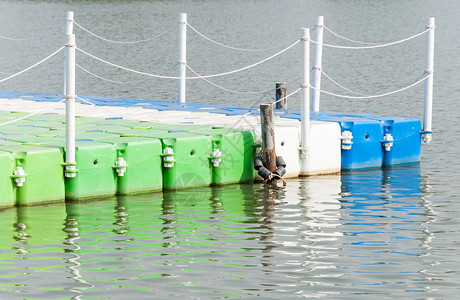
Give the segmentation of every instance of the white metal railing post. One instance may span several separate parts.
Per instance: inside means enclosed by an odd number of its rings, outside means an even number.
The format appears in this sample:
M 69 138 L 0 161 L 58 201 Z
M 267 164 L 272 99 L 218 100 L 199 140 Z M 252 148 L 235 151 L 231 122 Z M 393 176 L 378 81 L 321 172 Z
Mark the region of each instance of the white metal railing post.
M 181 13 L 179 23 L 179 74 L 180 80 L 179 78 L 178 103 L 186 103 L 186 44 L 187 22 L 187 13 Z
M 314 54 L 313 63 L 312 86 L 312 102 L 311 109 L 315 112 L 319 112 L 320 106 L 320 95 L 321 79 L 322 57 L 323 45 L 322 47 L 323 42 L 324 20 L 324 16 L 318 16 L 317 23 L 315 27 L 315 39 Z
M 301 126 L 300 145 L 299 149 L 300 153 L 300 171 L 301 175 L 307 173 L 308 169 L 308 153 L 310 142 L 310 95 L 310 32 L 308 28 L 302 28 L 302 35 L 301 39 L 302 47 L 301 88 Z
M 435 24 L 435 18 L 431 17 L 428 21 L 427 29 L 431 29 L 427 32 L 426 47 L 426 71 L 429 75 L 425 81 L 424 104 L 424 114 L 422 134 L 422 139 L 423 143 L 429 143 L 432 139 L 432 115 L 433 93 L 433 86 L 434 64 L 434 46 Z
M 73 12 L 69 12 L 71 11 L 67 12 L 66 21 L 66 35 L 74 34 L 73 33 Z M 66 96 L 66 62 L 64 62 L 63 82 L 63 96 Z
M 75 41 L 75 36 L 73 33 L 73 12 L 67 12 L 67 31 L 66 29 L 67 42 L 65 45 L 66 54 L 65 73 L 65 88 L 66 110 L 66 152 L 65 173 L 65 177 L 76 177 L 75 144 L 75 99 L 76 95 L 75 90 L 75 50 L 76 46 Z

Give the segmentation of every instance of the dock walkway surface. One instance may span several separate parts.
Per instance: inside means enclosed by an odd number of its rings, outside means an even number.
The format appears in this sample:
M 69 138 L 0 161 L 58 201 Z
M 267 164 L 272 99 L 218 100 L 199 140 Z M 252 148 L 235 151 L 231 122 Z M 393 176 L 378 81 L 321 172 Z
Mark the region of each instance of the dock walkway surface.
M 75 200 L 88 198 L 236 183 L 251 182 L 259 177 L 254 169 L 254 157 L 259 154 L 261 141 L 259 112 L 257 108 L 243 108 L 235 106 L 192 103 L 182 104 L 164 101 L 91 97 L 81 97 L 76 104 L 76 170 L 73 178 L 64 176 L 66 143 L 65 104 L 62 96 L 54 95 L 10 92 L 0 92 L 0 207 L 41 203 L 66 199 Z M 299 151 L 300 121 L 300 112 L 295 110 L 277 110 L 275 118 L 275 147 L 277 155 L 283 157 L 286 164 L 286 178 L 308 175 L 329 174 L 352 170 L 418 163 L 420 159 L 421 121 L 415 118 L 374 116 L 326 112 L 312 113 L 310 125 L 310 143 L 306 152 Z

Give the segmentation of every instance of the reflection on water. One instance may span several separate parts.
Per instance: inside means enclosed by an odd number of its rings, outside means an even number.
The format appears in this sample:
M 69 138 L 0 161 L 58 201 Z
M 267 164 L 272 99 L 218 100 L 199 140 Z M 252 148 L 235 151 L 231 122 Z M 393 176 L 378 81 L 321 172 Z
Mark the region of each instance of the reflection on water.
M 430 253 L 427 251 L 431 233 L 427 229 L 426 223 L 430 222 L 429 216 L 430 204 L 426 197 L 421 191 L 427 184 L 421 179 L 419 167 L 412 167 L 391 168 L 364 172 L 357 177 L 352 174 L 342 175 L 341 222 L 347 236 L 343 241 L 341 254 L 347 256 L 347 264 L 352 263 L 354 267 L 346 270 L 346 274 L 354 278 L 353 285 L 356 289 L 355 293 L 389 294 L 389 290 L 401 290 L 391 294 L 400 296 L 408 292 L 430 292 L 427 283 L 427 279 L 421 271 L 430 264 L 423 258 Z M 353 273 L 364 274 L 358 278 Z
M 410 166 L 288 181 L 286 187 L 264 184 L 201 188 L 172 192 L 113 198 L 99 201 L 79 202 L 31 207 L 18 207 L 0 212 L 0 226 L 2 233 L 0 255 L 0 293 L 12 298 L 65 299 L 120 299 L 130 296 L 137 299 L 182 297 L 205 298 L 246 297 L 259 295 L 267 299 L 291 296 L 345 298 L 360 294 L 377 294 L 381 296 L 402 297 L 414 292 L 414 297 L 425 297 L 425 293 L 436 291 L 428 269 L 436 262 L 430 260 L 432 233 L 427 225 L 434 220 L 427 179 L 421 178 L 419 166 Z

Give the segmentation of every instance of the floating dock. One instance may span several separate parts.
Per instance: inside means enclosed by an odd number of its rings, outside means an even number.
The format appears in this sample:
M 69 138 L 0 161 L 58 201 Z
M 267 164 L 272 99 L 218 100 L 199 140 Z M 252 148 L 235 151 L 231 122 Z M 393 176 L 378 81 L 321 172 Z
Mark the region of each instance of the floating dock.
M 95 107 L 82 102 L 76 104 L 76 145 L 75 149 L 76 169 L 73 176 L 64 176 L 66 142 L 65 107 L 61 96 L 23 93 L 0 92 L 0 207 L 33 204 L 67 199 L 74 200 L 96 197 L 122 195 L 206 186 L 249 182 L 260 179 L 254 169 L 254 157 L 260 153 L 261 135 L 259 111 L 255 108 L 243 108 L 232 106 L 197 104 L 180 104 L 172 102 L 106 98 L 84 98 L 99 106 Z M 293 110 L 277 110 L 275 120 L 275 141 L 276 153 L 286 161 L 286 178 L 308 175 L 330 174 L 345 171 L 418 163 L 420 159 L 421 133 L 421 121 L 415 118 L 389 117 L 321 112 L 311 114 L 310 131 L 311 141 L 307 157 L 303 157 L 299 150 L 300 136 L 300 112 Z
M 333 34 L 361 46 L 342 46 L 323 42 L 323 30 L 332 31 L 324 26 L 324 19 L 320 15 L 313 30 L 302 28 L 299 37 L 288 45 L 280 45 L 283 49 L 250 65 L 224 73 L 200 75 L 187 63 L 186 34 L 188 28 L 209 41 L 236 51 L 255 51 L 225 45 L 208 38 L 188 23 L 186 14 L 181 12 L 179 22 L 179 58 L 176 65 L 180 74 L 176 77 L 142 72 L 102 59 L 77 46 L 74 25 L 97 38 L 101 38 L 75 21 L 73 12 L 67 12 L 65 25 L 66 43 L 45 58 L 25 69 L 0 79 L 0 83 L 13 79 L 65 50 L 65 63 L 63 96 L 25 93 L 0 92 L 0 207 L 35 204 L 45 202 L 142 193 L 248 182 L 276 177 L 292 178 L 415 163 L 419 163 L 421 142 L 429 143 L 432 135 L 433 70 L 434 54 L 434 18 L 429 18 L 424 30 L 410 37 L 384 44 L 364 43 Z M 365 95 L 345 88 L 329 77 L 322 69 L 322 46 L 343 49 L 372 49 L 395 45 L 420 36 L 426 36 L 426 59 L 423 74 L 410 85 L 377 95 Z M 300 72 L 299 85 L 295 91 L 276 100 L 280 104 L 296 93 L 300 94 L 300 111 L 284 109 L 272 110 L 274 104 L 261 104 L 262 118 L 259 108 L 245 108 L 227 105 L 209 105 L 197 103 L 186 103 L 186 79 L 200 79 L 228 92 L 237 92 L 215 84 L 207 79 L 237 73 L 266 62 L 297 45 L 301 48 L 300 65 L 288 67 Z M 75 70 L 77 66 L 85 71 L 75 60 L 76 50 L 91 59 L 118 69 L 157 79 L 177 80 L 179 84 L 177 102 L 76 96 Z M 373 99 L 402 92 L 421 83 L 425 83 L 423 124 L 416 118 L 377 116 L 320 111 L 320 93 L 340 98 L 357 99 Z M 343 95 L 321 89 L 321 73 L 348 93 L 355 95 Z M 287 84 L 278 84 L 275 93 L 287 93 Z M 310 44 L 314 45 L 313 66 L 310 66 Z M 186 71 L 193 72 L 193 76 L 187 78 Z M 314 32 L 314 39 L 310 39 L 310 31 Z M 257 51 L 276 50 L 277 47 Z M 103 80 L 111 80 L 89 73 Z M 107 43 L 115 41 L 102 38 Z

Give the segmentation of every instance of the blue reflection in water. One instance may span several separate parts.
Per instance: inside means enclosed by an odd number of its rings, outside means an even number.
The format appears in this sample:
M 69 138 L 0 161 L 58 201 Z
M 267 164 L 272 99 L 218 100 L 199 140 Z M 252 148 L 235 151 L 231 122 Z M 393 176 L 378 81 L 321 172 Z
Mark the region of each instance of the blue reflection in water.
M 354 278 L 353 286 L 359 289 L 365 289 L 364 293 L 398 294 L 399 293 L 429 292 L 429 277 L 425 273 L 425 269 L 433 263 L 426 259 L 429 253 L 432 234 L 428 229 L 428 223 L 432 221 L 430 217 L 431 211 L 431 204 L 427 199 L 427 185 L 420 173 L 420 166 L 411 166 L 397 167 L 342 174 L 341 203 L 341 219 L 343 231 L 347 237 L 342 244 L 342 254 L 347 262 L 349 272 L 365 274 L 358 277 L 348 274 Z M 405 290 L 394 292 L 395 286 L 406 286 Z M 360 290 L 351 293 L 362 294 Z

